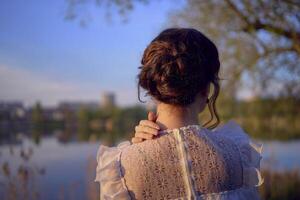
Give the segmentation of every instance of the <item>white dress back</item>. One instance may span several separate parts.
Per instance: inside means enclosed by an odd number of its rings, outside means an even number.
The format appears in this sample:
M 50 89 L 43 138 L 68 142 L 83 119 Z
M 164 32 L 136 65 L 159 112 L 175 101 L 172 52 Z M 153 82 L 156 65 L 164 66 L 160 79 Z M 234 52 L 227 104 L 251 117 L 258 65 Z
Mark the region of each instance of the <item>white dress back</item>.
M 257 191 L 257 186 L 261 185 L 263 181 L 259 172 L 262 146 L 254 143 L 250 140 L 248 136 L 237 123 L 231 121 L 221 127 L 213 131 L 209 130 L 198 125 L 191 125 L 175 129 L 162 131 L 159 137 L 155 139 L 136 144 L 132 144 L 128 141 L 121 142 L 117 147 L 108 147 L 100 144 L 97 157 L 98 164 L 97 168 L 96 181 L 100 182 L 100 193 L 101 199 L 225 199 L 259 199 L 259 195 Z

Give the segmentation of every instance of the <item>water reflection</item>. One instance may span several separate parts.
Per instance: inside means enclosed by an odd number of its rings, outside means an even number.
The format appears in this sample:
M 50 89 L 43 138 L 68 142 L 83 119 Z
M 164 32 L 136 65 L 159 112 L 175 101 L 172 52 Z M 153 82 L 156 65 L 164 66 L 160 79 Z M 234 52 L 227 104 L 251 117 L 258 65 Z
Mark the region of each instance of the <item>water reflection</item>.
M 300 140 L 295 140 L 291 141 L 266 141 L 262 142 L 264 146 L 263 149 L 263 155 L 264 159 L 262 161 L 262 167 L 265 168 L 270 168 L 278 170 L 285 170 L 300 169 L 300 158 L 299 154 L 300 150 Z
M 7 174 L 12 177 L 14 172 L 20 183 L 28 185 L 30 180 L 31 187 L 27 186 L 31 194 L 26 194 L 37 199 L 98 199 L 98 184 L 94 182 L 96 161 L 95 160 L 99 142 L 78 142 L 74 141 L 64 142 L 53 136 L 49 137 L 45 137 L 37 144 L 34 140 L 26 138 L 22 138 L 22 142 L 18 144 L 0 146 L 1 158 L 0 164 L 2 168 L 1 179 L 2 184 L 8 181 Z M 271 142 L 263 142 L 264 147 L 262 164 L 262 168 L 269 170 L 273 170 L 300 169 L 300 157 L 297 155 L 300 150 L 300 141 L 282 142 L 273 141 Z M 3 187 L 1 187 L 1 194 L 7 193 Z M 23 187 L 18 185 L 16 188 Z
M 24 199 L 19 196 L 26 194 L 27 198 L 26 199 L 73 199 L 86 199 L 87 196 L 93 196 L 97 197 L 96 183 L 93 182 L 94 176 L 96 151 L 99 143 L 90 143 L 86 142 L 82 143 L 75 142 L 63 143 L 59 142 L 56 137 L 49 137 L 41 139 L 39 144 L 37 144 L 32 140 L 23 137 L 21 144 L 7 145 L 3 145 L 0 147 L 1 157 L 0 165 L 3 172 L 7 172 L 8 175 L 1 173 L 0 178 L 5 187 L 0 187 L 0 194 L 4 194 L 4 197 L 15 199 Z M 31 181 L 30 185 L 25 182 L 20 182 L 20 176 L 27 180 Z M 88 191 L 94 191 L 95 194 L 89 194 Z M 16 196 L 12 198 L 7 195 Z

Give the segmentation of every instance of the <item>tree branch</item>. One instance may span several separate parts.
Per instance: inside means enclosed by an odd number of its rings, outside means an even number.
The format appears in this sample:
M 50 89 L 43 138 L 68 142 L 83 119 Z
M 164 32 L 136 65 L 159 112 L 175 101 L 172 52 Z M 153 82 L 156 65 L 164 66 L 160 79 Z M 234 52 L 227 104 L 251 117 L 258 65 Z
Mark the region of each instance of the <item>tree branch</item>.
M 242 28 L 242 31 L 247 32 L 255 32 L 259 30 L 265 30 L 269 32 L 273 33 L 279 36 L 283 36 L 289 39 L 294 41 L 293 43 L 292 50 L 300 54 L 300 47 L 299 43 L 300 39 L 300 32 L 295 31 L 291 30 L 287 30 L 281 27 L 275 26 L 271 24 L 260 22 L 262 21 L 257 18 L 256 17 L 256 21 L 252 22 L 249 19 L 241 10 L 239 10 L 237 6 L 230 0 L 225 0 L 229 7 L 230 8 L 235 12 L 237 16 L 243 20 L 246 24 L 246 26 Z
M 248 25 L 251 25 L 250 21 L 248 19 L 236 6 L 233 2 L 229 0 L 225 0 L 225 1 L 228 5 L 238 16 L 239 17 Z
M 276 34 L 284 36 L 292 40 L 296 40 L 294 39 L 300 40 L 300 32 L 296 32 L 283 29 L 284 28 L 277 27 L 271 24 L 262 23 L 261 21 L 257 20 L 257 21 L 251 24 L 251 28 L 255 28 L 253 29 L 258 30 L 263 29 Z

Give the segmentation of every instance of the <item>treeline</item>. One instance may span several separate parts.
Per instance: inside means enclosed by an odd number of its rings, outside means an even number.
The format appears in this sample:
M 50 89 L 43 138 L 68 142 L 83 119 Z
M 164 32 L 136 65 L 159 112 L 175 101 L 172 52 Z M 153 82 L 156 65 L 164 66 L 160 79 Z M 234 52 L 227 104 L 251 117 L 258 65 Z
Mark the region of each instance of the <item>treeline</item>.
M 103 142 L 107 143 L 112 144 L 124 138 L 130 138 L 134 133 L 134 127 L 138 124 L 140 120 L 145 118 L 146 114 L 146 109 L 141 106 L 133 106 L 124 108 L 114 107 L 100 108 L 97 110 L 88 110 L 84 108 L 80 109 L 77 116 L 78 121 L 77 138 L 80 140 L 92 140 L 99 139 Z
M 283 98 L 260 98 L 254 99 L 250 101 L 237 101 L 227 100 L 221 99 L 218 106 L 221 118 L 224 121 L 234 119 L 243 125 L 243 127 L 252 137 L 260 139 L 287 140 L 296 139 L 300 139 L 300 99 L 293 98 L 289 97 Z
M 58 129 L 61 130 L 58 135 L 61 141 L 67 141 L 74 139 L 82 141 L 99 139 L 105 142 L 112 144 L 124 138 L 129 139 L 133 136 L 135 124 L 136 126 L 141 119 L 145 119 L 147 115 L 147 110 L 141 106 L 135 106 L 123 108 L 114 106 L 110 107 L 94 109 L 81 108 L 75 112 L 67 109 L 62 111 L 63 117 L 61 121 L 42 120 L 43 109 L 38 105 L 33 109 L 32 116 L 32 120 L 33 124 L 31 132 L 34 139 L 38 141 L 40 136 L 46 133 L 53 132 Z M 276 99 L 270 98 L 266 98 L 254 99 L 250 101 L 237 101 L 221 98 L 217 105 L 221 121 L 224 122 L 233 119 L 240 123 L 243 127 L 252 137 L 260 139 L 285 140 L 300 139 L 300 100 L 293 98 L 280 98 Z M 209 117 L 207 109 L 200 117 L 200 121 L 205 122 Z
M 266 140 L 285 140 L 300 139 L 300 99 L 292 98 L 259 98 L 246 101 L 234 101 L 231 99 L 220 98 L 218 104 L 218 108 L 221 120 L 223 122 L 233 119 L 240 123 L 247 132 L 254 138 Z M 147 118 L 147 110 L 143 107 L 135 106 L 137 107 L 121 108 L 111 108 L 101 109 L 92 113 L 82 110 L 79 114 L 79 134 L 85 139 L 93 134 L 99 137 L 105 138 L 111 141 L 115 141 L 121 138 L 125 138 L 130 139 L 134 131 L 134 126 L 138 124 L 139 120 Z M 200 116 L 200 120 L 204 122 L 203 116 L 207 117 L 207 110 Z M 89 121 L 90 126 L 87 129 L 85 121 Z M 82 128 L 86 127 L 83 132 Z
M 76 110 L 72 110 L 68 108 L 60 109 L 61 119 L 59 120 L 52 118 L 46 118 L 44 114 L 45 110 L 38 104 L 36 104 L 33 109 L 31 115 L 31 124 L 30 134 L 36 143 L 39 143 L 41 137 L 47 135 L 51 135 L 55 134 L 61 142 L 67 142 L 71 140 L 81 141 L 96 140 L 100 140 L 111 145 L 124 138 L 130 138 L 133 134 L 134 128 L 137 123 L 147 115 L 145 107 L 139 106 L 134 106 L 123 108 L 115 106 L 105 107 L 100 107 L 96 109 L 91 109 L 87 107 L 83 106 Z

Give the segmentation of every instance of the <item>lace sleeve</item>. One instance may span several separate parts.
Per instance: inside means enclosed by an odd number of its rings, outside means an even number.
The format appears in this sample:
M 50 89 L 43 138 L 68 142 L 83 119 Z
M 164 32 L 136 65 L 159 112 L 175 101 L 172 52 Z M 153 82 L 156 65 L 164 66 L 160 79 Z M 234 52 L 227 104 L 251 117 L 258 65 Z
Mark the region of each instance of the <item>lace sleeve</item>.
M 130 199 L 123 177 L 121 173 L 120 162 L 120 156 L 123 148 L 130 145 L 130 141 L 125 141 L 120 143 L 117 147 L 111 147 L 100 145 L 97 154 L 97 161 L 96 176 L 95 181 L 100 183 L 100 199 L 103 200 L 122 199 L 127 200 L 125 199 Z
M 263 183 L 263 179 L 260 172 L 260 163 L 262 156 L 261 157 L 262 149 L 263 144 L 258 144 L 252 141 L 249 137 L 240 126 L 240 125 L 235 122 L 232 120 L 228 122 L 228 123 L 221 127 L 215 130 L 218 134 L 222 134 L 223 136 L 228 138 L 232 140 L 237 146 L 239 149 L 243 167 L 243 185 L 247 187 L 258 186 L 259 186 Z

